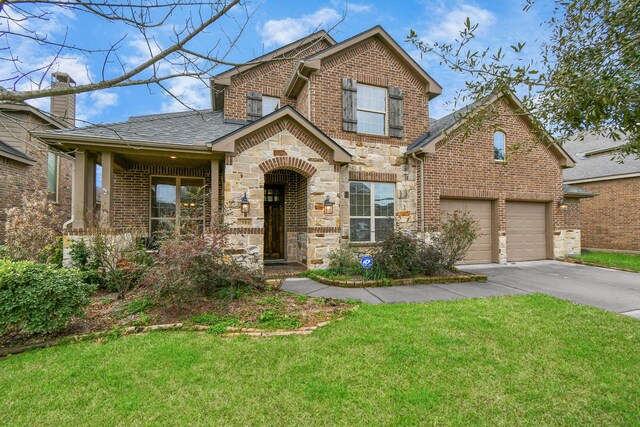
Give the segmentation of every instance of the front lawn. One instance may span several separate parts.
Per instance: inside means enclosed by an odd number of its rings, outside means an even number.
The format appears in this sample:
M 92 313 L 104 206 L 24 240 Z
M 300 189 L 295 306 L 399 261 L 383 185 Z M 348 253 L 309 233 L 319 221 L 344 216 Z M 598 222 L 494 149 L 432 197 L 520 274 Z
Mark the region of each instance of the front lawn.
M 599 252 L 589 252 L 576 257 L 578 259 L 588 262 L 596 263 L 606 267 L 619 268 L 629 270 L 636 272 L 640 272 L 640 255 L 637 255 L 625 253 Z
M 267 338 L 222 338 L 213 334 L 189 332 L 160 332 L 96 342 L 86 342 L 25 353 L 0 360 L 0 425 L 473 425 L 636 425 L 640 417 L 640 325 L 635 319 L 539 295 L 422 304 L 364 306 L 346 318 L 306 336 Z

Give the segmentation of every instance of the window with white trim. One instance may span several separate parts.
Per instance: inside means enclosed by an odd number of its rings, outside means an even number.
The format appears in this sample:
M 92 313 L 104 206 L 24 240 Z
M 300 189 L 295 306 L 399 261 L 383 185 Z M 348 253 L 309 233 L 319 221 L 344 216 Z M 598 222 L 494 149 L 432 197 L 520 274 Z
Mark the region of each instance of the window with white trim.
M 387 103 L 387 89 L 385 88 L 361 84 L 357 84 L 357 132 L 376 135 L 386 135 L 387 131 L 386 127 Z
M 499 161 L 505 161 L 505 134 L 499 130 L 494 133 L 494 160 Z
M 383 240 L 393 232 L 394 226 L 395 184 L 391 183 L 351 182 L 349 191 L 350 203 L 350 240 L 354 242 L 378 242 Z
M 275 111 L 279 108 L 280 108 L 280 99 L 276 97 L 264 96 L 262 98 L 262 115 L 265 116 Z
M 205 183 L 203 178 L 155 176 L 151 178 L 151 203 L 150 230 L 152 238 L 156 238 L 162 235 L 178 233 L 183 234 L 200 234 L 204 231 L 205 219 Z
M 48 198 L 50 201 L 57 202 L 58 200 L 59 174 L 59 156 L 52 152 L 48 152 L 48 172 L 47 176 L 48 192 Z

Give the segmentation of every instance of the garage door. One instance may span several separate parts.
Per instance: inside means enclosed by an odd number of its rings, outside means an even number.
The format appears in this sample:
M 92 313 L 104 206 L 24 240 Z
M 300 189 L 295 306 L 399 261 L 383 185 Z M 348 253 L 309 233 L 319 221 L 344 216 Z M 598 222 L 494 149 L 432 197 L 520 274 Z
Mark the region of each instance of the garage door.
M 462 262 L 466 264 L 479 263 L 488 263 L 492 262 L 491 250 L 492 230 L 492 209 L 491 201 L 454 199 L 441 199 L 441 220 L 446 221 L 447 215 L 457 210 L 464 211 L 469 211 L 473 218 L 479 222 L 480 228 L 480 235 L 471 246 L 465 258 Z
M 546 205 L 542 203 L 518 202 L 506 202 L 507 242 L 507 257 L 509 261 L 521 261 L 546 259 L 546 243 L 547 239 L 546 226 Z

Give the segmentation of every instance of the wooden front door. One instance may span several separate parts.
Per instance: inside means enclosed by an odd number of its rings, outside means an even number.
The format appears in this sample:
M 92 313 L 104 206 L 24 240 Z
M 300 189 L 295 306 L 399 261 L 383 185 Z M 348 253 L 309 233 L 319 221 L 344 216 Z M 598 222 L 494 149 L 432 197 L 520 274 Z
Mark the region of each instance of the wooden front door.
M 285 232 L 284 187 L 279 185 L 272 185 L 266 184 L 264 192 L 264 216 L 265 220 L 264 237 L 264 257 L 265 261 L 280 261 L 284 262 L 285 256 Z

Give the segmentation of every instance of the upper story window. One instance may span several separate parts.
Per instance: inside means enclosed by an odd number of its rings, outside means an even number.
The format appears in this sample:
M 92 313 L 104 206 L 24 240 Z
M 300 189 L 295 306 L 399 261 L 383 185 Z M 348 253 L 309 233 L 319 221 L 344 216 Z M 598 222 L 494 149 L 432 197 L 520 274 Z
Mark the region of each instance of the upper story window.
M 262 98 L 262 115 L 265 116 L 275 111 L 280 108 L 280 99 L 276 97 L 264 96 Z
M 57 202 L 58 200 L 58 185 L 59 181 L 58 177 L 59 173 L 59 159 L 58 155 L 52 152 L 48 152 L 48 172 L 47 176 L 48 190 L 48 197 L 50 201 Z
M 387 96 L 387 90 L 384 88 L 361 84 L 357 84 L 357 132 L 376 135 L 386 135 Z
M 494 160 L 499 161 L 505 161 L 505 133 L 498 131 L 494 133 Z

